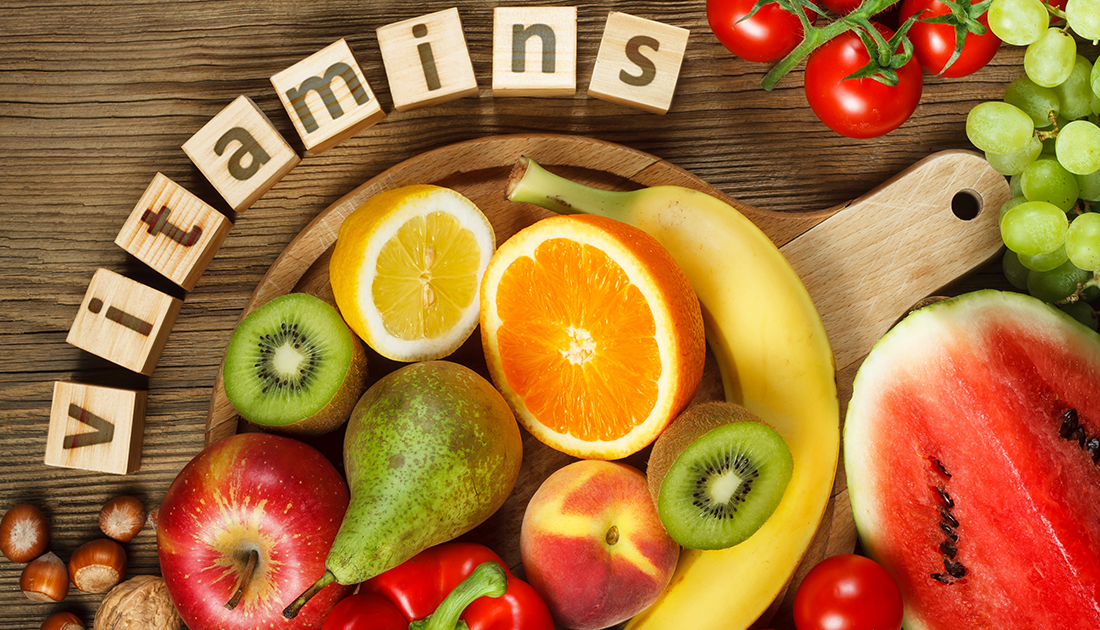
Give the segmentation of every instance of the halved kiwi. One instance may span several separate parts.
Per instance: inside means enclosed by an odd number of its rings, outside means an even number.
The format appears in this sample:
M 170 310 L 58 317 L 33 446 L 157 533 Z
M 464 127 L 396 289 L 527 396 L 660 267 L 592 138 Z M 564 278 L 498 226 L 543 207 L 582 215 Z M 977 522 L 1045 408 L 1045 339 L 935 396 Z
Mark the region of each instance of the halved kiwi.
M 365 388 L 367 375 L 365 350 L 361 341 L 348 328 L 335 308 L 321 299 L 305 293 L 293 293 L 275 298 L 244 318 L 237 326 L 228 345 L 223 366 L 223 378 L 226 396 L 243 418 L 273 432 L 307 435 L 318 435 L 335 429 L 346 420 Z
M 689 407 L 665 429 L 655 442 L 647 467 L 648 484 L 662 522 L 672 538 L 682 546 L 694 549 L 721 549 L 733 546 L 747 539 L 766 522 L 780 502 L 793 471 L 793 462 L 789 448 L 778 433 L 744 408 L 730 402 L 709 402 Z

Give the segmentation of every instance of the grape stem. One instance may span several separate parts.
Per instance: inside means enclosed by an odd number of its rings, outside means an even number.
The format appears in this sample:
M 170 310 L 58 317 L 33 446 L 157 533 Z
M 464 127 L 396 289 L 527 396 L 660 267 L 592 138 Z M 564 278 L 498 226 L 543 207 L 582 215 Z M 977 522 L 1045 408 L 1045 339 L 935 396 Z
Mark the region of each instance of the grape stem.
M 1086 290 L 1091 287 L 1100 287 L 1100 272 L 1093 272 L 1092 278 L 1082 283 L 1078 283 L 1077 288 L 1074 293 L 1055 304 L 1059 305 L 1065 305 L 1074 303 L 1083 299 L 1083 295 Z

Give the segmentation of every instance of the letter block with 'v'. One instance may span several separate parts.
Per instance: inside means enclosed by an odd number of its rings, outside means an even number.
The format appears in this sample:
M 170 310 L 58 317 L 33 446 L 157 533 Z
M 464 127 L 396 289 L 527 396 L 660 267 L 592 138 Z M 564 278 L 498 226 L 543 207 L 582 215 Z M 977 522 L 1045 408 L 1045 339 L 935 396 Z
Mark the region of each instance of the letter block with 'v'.
M 300 162 L 300 158 L 256 104 L 246 96 L 240 96 L 216 115 L 183 145 L 182 149 L 235 211 L 243 212 L 272 187 Z
M 139 469 L 143 442 L 147 392 L 88 385 L 69 382 L 55 382 L 44 462 L 47 465 L 126 475 Z
M 611 12 L 608 17 L 588 91 L 588 96 L 662 115 L 669 110 L 687 45 L 689 30 L 633 16 L 619 12 Z

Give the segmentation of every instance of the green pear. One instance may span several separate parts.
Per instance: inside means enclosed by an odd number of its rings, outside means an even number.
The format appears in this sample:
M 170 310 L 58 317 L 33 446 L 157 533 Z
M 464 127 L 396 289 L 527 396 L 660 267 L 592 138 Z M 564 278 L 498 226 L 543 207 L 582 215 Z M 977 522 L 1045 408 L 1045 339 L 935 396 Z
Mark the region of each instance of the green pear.
M 402 563 L 425 549 L 453 539 L 477 526 L 500 508 L 516 484 L 522 457 L 521 437 L 515 417 L 501 394 L 484 378 L 465 366 L 444 360 L 409 364 L 380 379 L 363 394 L 349 418 L 344 444 L 344 466 L 352 498 L 326 561 L 326 573 L 283 612 L 292 619 L 309 598 L 329 583 L 358 584 Z

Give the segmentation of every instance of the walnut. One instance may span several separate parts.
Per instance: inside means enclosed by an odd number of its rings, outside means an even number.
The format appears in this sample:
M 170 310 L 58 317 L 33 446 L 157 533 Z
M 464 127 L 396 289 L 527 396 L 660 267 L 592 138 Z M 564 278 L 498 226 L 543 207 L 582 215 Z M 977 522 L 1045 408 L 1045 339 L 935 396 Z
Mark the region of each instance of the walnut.
M 161 577 L 148 575 L 139 575 L 119 584 L 109 591 L 102 601 L 94 619 L 94 630 L 180 630 L 182 622 L 169 598 L 164 581 Z

